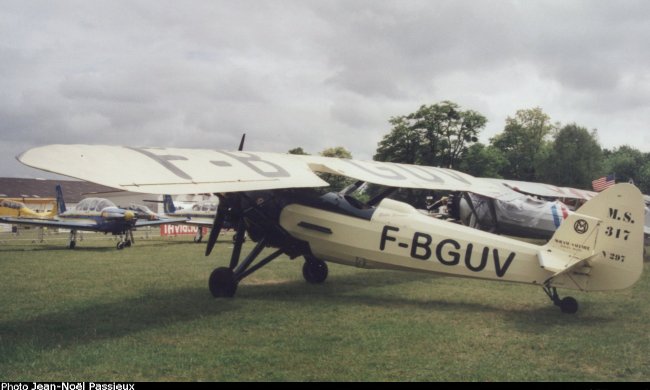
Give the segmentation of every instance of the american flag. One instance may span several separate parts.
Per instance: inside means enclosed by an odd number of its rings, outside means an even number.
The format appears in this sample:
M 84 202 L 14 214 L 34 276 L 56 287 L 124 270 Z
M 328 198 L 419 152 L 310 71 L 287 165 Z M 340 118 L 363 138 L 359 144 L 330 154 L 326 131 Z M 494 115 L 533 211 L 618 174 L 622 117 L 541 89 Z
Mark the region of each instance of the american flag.
M 609 174 L 611 175 L 608 175 L 592 181 L 592 186 L 594 191 L 599 192 L 600 192 L 614 185 L 615 183 L 615 175 L 613 174 Z

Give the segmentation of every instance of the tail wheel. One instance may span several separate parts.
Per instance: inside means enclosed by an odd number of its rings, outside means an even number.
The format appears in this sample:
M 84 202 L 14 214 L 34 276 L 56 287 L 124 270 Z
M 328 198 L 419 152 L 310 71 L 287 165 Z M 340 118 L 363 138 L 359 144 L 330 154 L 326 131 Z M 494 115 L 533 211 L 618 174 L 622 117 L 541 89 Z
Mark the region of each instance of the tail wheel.
M 238 285 L 232 269 L 224 267 L 214 269 L 209 278 L 209 287 L 210 291 L 215 298 L 224 297 L 234 297 Z
M 323 261 L 311 256 L 307 257 L 302 270 L 304 279 L 309 283 L 314 284 L 318 284 L 323 283 L 326 279 L 328 275 L 328 268 L 327 264 Z

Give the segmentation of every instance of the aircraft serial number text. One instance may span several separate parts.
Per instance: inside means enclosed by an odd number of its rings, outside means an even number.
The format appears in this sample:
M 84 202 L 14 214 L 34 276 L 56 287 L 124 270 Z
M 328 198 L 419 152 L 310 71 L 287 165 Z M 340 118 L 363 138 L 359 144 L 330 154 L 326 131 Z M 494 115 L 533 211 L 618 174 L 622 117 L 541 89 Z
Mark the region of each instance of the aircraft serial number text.
M 410 242 L 400 242 L 397 237 L 391 234 L 399 232 L 401 228 L 385 225 L 382 230 L 379 250 L 384 251 L 389 243 L 394 242 L 399 248 L 410 249 L 410 257 L 417 260 L 428 261 L 435 255 L 435 259 L 442 264 L 446 266 L 454 266 L 461 265 L 473 272 L 482 272 L 487 266 L 491 257 L 494 265 L 494 269 L 497 277 L 503 277 L 514 260 L 516 253 L 511 251 L 502 263 L 503 256 L 500 254 L 498 249 L 484 246 L 480 253 L 480 259 L 474 255 L 474 244 L 468 243 L 464 246 L 456 240 L 450 238 L 444 239 L 434 245 L 432 236 L 426 233 L 415 231 Z

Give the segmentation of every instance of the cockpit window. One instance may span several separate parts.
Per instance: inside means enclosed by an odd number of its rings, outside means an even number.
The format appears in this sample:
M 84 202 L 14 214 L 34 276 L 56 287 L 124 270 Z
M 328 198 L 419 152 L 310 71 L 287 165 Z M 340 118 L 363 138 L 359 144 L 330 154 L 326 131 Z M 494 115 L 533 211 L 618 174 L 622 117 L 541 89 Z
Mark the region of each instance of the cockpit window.
M 75 210 L 80 211 L 100 211 L 107 207 L 116 207 L 114 203 L 106 199 L 100 198 L 87 198 L 79 202 L 75 208 Z
M 25 206 L 24 205 L 23 203 L 22 203 L 4 199 L 0 201 L 0 207 L 5 207 L 15 209 L 19 209 Z

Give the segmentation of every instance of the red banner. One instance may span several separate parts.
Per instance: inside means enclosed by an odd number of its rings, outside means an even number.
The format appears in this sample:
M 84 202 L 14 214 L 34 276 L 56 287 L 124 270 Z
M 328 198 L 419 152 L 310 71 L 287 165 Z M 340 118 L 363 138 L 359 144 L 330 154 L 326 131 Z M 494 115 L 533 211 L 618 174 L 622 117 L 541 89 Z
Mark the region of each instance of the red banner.
M 162 224 L 164 225 L 160 225 L 160 235 L 163 236 L 193 235 L 197 235 L 198 227 L 189 225 L 182 224 L 174 225 L 166 224 Z M 208 227 L 202 227 L 203 231 L 203 235 L 208 235 Z

